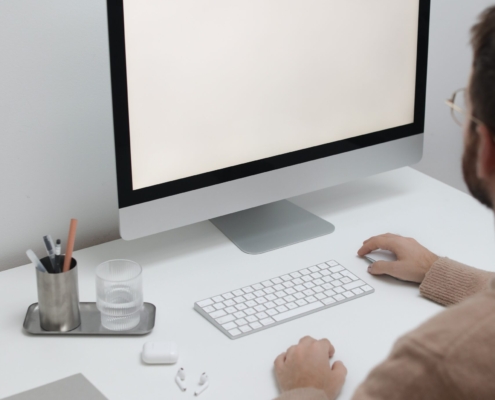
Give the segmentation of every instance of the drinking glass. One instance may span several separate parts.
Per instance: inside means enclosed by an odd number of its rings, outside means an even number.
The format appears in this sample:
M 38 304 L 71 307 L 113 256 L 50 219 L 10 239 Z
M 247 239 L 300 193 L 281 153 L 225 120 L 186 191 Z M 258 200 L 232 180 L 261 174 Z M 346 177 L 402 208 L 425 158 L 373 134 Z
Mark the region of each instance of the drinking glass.
M 128 260 L 117 259 L 104 262 L 97 267 L 96 272 L 97 307 L 101 313 L 101 322 L 102 326 L 109 330 L 118 331 L 130 330 L 139 324 L 141 311 L 143 304 L 142 273 L 142 268 L 138 263 Z

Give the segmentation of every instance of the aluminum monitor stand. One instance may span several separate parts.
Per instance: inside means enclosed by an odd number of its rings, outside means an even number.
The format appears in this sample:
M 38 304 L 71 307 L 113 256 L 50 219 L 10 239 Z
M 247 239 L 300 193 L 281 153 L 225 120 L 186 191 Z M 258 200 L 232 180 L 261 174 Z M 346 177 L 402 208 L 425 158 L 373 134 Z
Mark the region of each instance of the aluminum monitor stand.
M 254 255 L 263 253 L 301 242 L 332 233 L 336 229 L 332 224 L 322 219 L 286 200 L 276 202 L 245 210 L 209 220 L 243 252 Z

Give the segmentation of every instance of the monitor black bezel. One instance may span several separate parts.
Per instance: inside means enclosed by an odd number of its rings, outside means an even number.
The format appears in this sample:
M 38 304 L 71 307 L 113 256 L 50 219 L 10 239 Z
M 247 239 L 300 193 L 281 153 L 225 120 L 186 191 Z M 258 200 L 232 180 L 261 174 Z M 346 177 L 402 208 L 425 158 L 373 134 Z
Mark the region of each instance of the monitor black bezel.
M 419 14 L 417 64 L 415 110 L 413 123 L 408 125 L 371 133 L 356 137 L 259 160 L 148 187 L 136 190 L 132 188 L 131 154 L 127 89 L 124 20 L 123 0 L 107 0 L 109 41 L 115 146 L 119 208 L 123 208 L 235 180 L 318 159 L 423 133 L 424 129 L 426 94 L 429 27 L 430 13 L 430 0 L 420 0 Z

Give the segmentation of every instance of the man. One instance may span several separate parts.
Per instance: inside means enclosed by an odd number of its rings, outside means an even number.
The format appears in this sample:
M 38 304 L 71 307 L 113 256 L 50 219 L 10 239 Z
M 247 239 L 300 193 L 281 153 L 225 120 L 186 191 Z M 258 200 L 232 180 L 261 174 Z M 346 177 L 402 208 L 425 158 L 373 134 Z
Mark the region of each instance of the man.
M 394 252 L 399 260 L 392 262 L 376 262 L 367 269 L 373 275 L 387 274 L 405 280 L 420 283 L 420 291 L 423 296 L 444 305 L 455 305 L 397 341 L 388 359 L 372 371 L 353 396 L 353 400 L 402 399 L 474 399 L 478 400 L 495 399 L 495 279 L 495 274 L 475 269 L 445 258 L 440 258 L 413 240 L 395 235 L 387 234 L 366 240 L 358 253 L 361 257 L 376 249 L 385 249 Z M 467 110 L 462 110 L 452 102 L 450 107 L 465 116 L 463 170 L 466 182 L 473 196 L 492 209 L 495 202 L 495 6 L 482 13 L 478 23 L 472 30 L 472 43 L 474 51 L 473 69 L 469 88 L 466 92 Z M 331 367 L 328 360 L 334 355 L 334 348 L 327 339 L 318 340 L 306 337 L 275 359 L 275 371 L 282 394 L 278 400 L 335 400 L 344 383 L 347 372 L 343 364 L 337 360 Z

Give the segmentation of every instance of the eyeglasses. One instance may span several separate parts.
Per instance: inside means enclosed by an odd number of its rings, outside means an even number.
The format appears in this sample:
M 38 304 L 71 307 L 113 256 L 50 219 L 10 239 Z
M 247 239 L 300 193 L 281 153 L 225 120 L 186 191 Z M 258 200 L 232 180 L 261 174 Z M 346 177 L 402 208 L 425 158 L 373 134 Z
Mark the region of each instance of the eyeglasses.
M 483 124 L 482 121 L 471 115 L 467 112 L 466 89 L 464 88 L 455 91 L 450 99 L 446 100 L 446 103 L 451 109 L 452 116 L 455 122 L 460 126 L 464 126 L 467 118 L 477 124 Z

